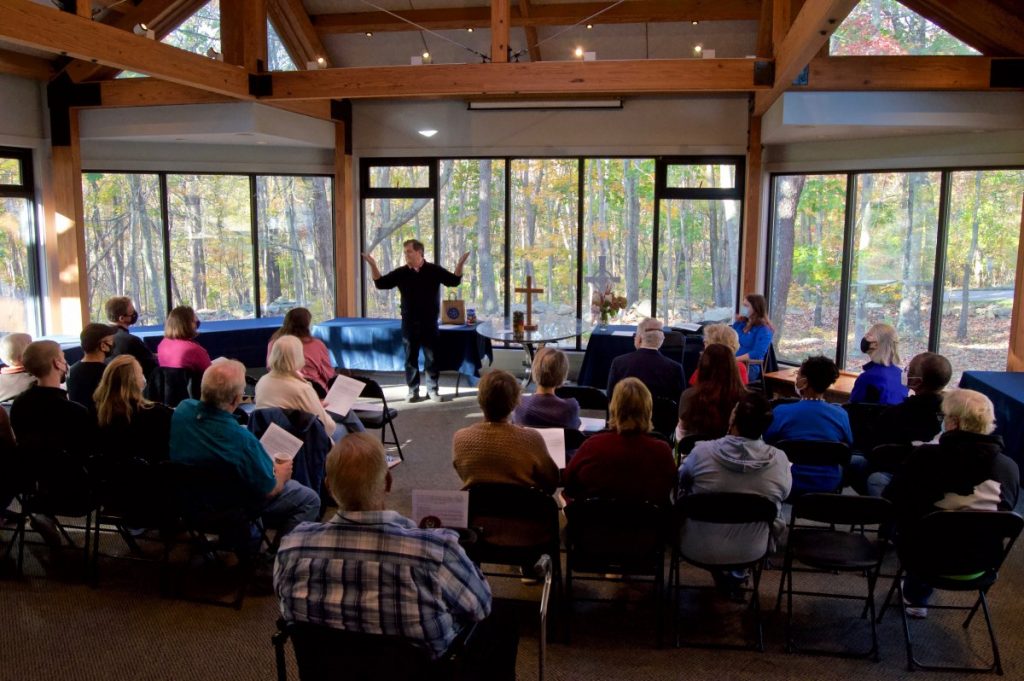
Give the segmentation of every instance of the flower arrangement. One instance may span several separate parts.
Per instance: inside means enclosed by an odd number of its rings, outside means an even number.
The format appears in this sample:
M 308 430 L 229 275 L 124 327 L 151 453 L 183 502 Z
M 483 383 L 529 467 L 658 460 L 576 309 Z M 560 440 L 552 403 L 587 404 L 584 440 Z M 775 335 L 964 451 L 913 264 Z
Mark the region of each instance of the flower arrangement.
M 593 315 L 600 315 L 600 321 L 602 325 L 607 325 L 610 316 L 619 311 L 625 309 L 627 305 L 627 299 L 623 296 L 617 296 L 612 292 L 609 286 L 603 292 L 595 291 L 592 297 L 591 311 Z

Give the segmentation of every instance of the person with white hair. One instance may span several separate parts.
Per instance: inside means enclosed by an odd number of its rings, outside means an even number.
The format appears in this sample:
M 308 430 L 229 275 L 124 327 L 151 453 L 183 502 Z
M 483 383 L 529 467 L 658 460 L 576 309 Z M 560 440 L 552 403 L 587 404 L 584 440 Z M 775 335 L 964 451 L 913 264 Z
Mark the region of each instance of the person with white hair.
M 871 358 L 863 367 L 862 372 L 856 379 L 849 399 L 849 403 L 873 403 L 885 405 L 901 404 L 908 397 L 908 391 L 901 379 L 902 373 L 898 351 L 899 340 L 895 327 L 885 323 L 876 323 L 869 329 L 861 340 L 860 350 Z
M 607 389 L 608 399 L 612 398 L 615 386 L 620 381 L 628 377 L 638 378 L 649 390 L 654 398 L 662 397 L 677 402 L 684 388 L 685 380 L 681 364 L 661 354 L 660 348 L 665 338 L 660 319 L 645 318 L 638 325 L 634 339 L 635 351 L 615 358 L 610 367 Z
M 269 358 L 269 372 L 260 378 L 255 387 L 255 403 L 257 408 L 277 407 L 283 409 L 297 409 L 317 416 L 323 425 L 327 435 L 333 438 L 337 427 L 335 421 L 325 410 L 313 387 L 300 373 L 305 363 L 301 340 L 294 336 L 282 336 L 272 346 Z
M 36 380 L 24 367 L 22 361 L 22 355 L 32 341 L 31 335 L 24 333 L 10 333 L 0 339 L 0 360 L 5 366 L 0 369 L 0 402 L 9 402 L 35 384 Z

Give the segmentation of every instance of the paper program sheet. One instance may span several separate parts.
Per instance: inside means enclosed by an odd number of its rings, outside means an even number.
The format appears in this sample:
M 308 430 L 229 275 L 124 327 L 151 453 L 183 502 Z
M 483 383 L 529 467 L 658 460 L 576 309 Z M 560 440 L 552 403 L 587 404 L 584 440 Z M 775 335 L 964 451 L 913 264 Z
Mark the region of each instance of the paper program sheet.
M 420 526 L 424 518 L 429 517 L 437 519 L 442 527 L 464 528 L 468 526 L 468 491 L 428 490 L 412 490 L 412 519 Z
M 275 423 L 271 423 L 261 438 L 260 441 L 266 451 L 271 458 L 278 461 L 291 461 L 303 446 L 303 441 L 292 435 Z
M 565 436 L 564 428 L 534 428 L 543 438 L 548 451 L 549 455 L 559 469 L 564 469 L 566 465 Z
M 338 375 L 331 387 L 324 401 L 324 406 L 326 410 L 343 416 L 349 412 L 365 386 L 364 382 L 342 375 Z

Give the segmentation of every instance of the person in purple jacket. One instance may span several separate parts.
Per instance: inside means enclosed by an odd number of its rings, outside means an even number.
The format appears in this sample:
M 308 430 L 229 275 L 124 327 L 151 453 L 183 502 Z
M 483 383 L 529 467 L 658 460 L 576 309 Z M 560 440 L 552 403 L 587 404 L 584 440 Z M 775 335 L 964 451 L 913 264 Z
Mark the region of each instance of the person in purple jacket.
M 899 404 L 907 399 L 908 391 L 901 379 L 902 373 L 898 351 L 898 336 L 895 328 L 889 324 L 879 323 L 873 325 L 861 340 L 860 349 L 871 358 L 863 367 L 862 372 L 856 380 L 849 399 L 849 403 L 873 403 L 885 405 Z
M 748 362 L 752 360 L 764 360 L 766 356 L 774 334 L 774 328 L 767 314 L 767 303 L 765 297 L 760 294 L 748 294 L 744 299 L 741 313 L 737 315 L 732 327 L 738 334 L 740 346 L 736 353 L 737 361 Z M 755 381 L 761 378 L 761 365 L 748 365 L 748 381 Z

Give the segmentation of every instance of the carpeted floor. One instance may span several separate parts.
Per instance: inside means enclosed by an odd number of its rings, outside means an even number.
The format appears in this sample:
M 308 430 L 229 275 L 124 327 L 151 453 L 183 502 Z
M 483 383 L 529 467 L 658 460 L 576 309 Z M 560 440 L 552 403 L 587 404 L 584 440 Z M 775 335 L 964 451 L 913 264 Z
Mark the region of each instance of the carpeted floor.
M 67 680 L 96 681 L 193 679 L 258 680 L 275 678 L 271 638 L 277 613 L 265 567 L 240 611 L 161 597 L 156 564 L 106 558 L 101 561 L 101 582 L 94 588 L 82 583 L 80 555 L 68 550 L 52 552 L 40 543 L 28 547 L 25 578 L 15 580 L 11 560 L 0 566 L 0 678 L 4 681 Z M 562 643 L 558 627 L 549 632 L 547 679 L 630 680 L 695 678 L 772 679 L 903 678 L 907 676 L 899 614 L 892 610 L 879 627 L 883 653 L 881 663 L 784 653 L 782 614 L 765 619 L 767 652 L 713 650 L 673 646 L 670 626 L 665 648 L 656 648 L 652 591 L 649 584 L 578 584 L 577 595 L 607 599 L 579 602 L 571 619 L 571 644 Z M 455 430 L 480 418 L 473 389 L 461 388 L 461 397 L 442 403 L 405 404 L 399 375 L 385 374 L 379 377 L 401 413 L 396 423 L 407 461 L 394 470 L 395 485 L 390 506 L 408 514 L 412 489 L 457 489 L 460 483 L 450 464 L 450 441 Z M 857 603 L 796 598 L 794 621 L 803 644 L 867 646 L 869 629 Z M 1024 614 L 1017 597 L 1024 587 L 1024 549 L 1015 549 L 990 597 L 1008 679 L 1024 673 Z M 927 621 L 913 623 L 921 654 L 945 661 L 987 662 L 988 642 L 980 616 L 965 634 L 958 614 L 933 612 Z M 684 638 L 738 642 L 750 631 L 744 608 L 705 591 L 684 593 L 679 611 Z M 491 579 L 495 595 L 516 600 L 521 615 L 520 680 L 537 678 L 537 587 L 522 585 L 518 579 Z M 797 575 L 797 585 L 863 590 L 864 579 L 850 575 L 820 577 Z M 770 613 L 779 581 L 779 570 L 768 570 L 761 584 L 762 606 Z M 711 582 L 699 569 L 683 568 L 684 583 L 707 586 Z M 123 542 L 113 537 L 102 544 L 105 554 L 124 553 Z M 441 392 L 453 397 L 455 383 L 444 376 Z M 216 582 L 223 575 L 195 573 L 204 584 Z M 878 590 L 888 589 L 891 579 L 882 579 Z M 156 555 L 160 549 L 154 542 L 145 548 Z M 895 571 L 891 558 L 885 572 Z

